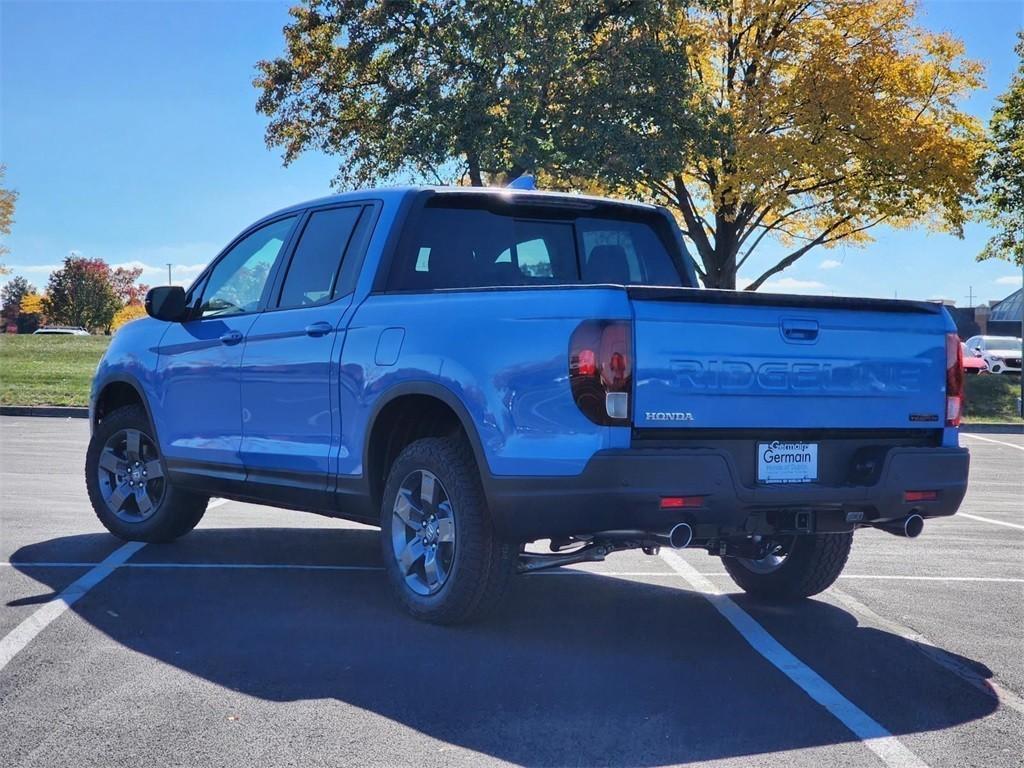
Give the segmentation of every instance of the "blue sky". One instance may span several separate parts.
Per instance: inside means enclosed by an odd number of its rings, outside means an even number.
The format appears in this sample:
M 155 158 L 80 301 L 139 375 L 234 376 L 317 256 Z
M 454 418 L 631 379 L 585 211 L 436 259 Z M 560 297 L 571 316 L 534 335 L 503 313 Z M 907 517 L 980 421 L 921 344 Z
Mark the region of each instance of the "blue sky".
M 45 285 L 47 273 L 72 250 L 116 264 L 135 262 L 148 266 L 143 279 L 152 284 L 166 280 L 166 262 L 172 262 L 175 280 L 187 282 L 236 232 L 258 217 L 287 204 L 327 194 L 339 160 L 311 153 L 284 169 L 278 153 L 264 146 L 265 118 L 255 113 L 254 64 L 282 52 L 288 2 L 67 2 L 0 0 L 0 160 L 8 166 L 7 182 L 21 193 L 6 262 L 37 285 Z M 970 289 L 978 301 L 1002 298 L 1021 285 L 1020 271 L 1005 262 L 975 263 L 974 257 L 986 240 L 985 228 L 970 225 L 964 240 L 925 231 L 879 229 L 872 245 L 813 251 L 769 286 L 777 290 L 909 298 L 949 298 L 964 306 Z M 972 96 L 967 108 L 986 122 L 997 94 L 1005 90 L 1015 65 L 1014 33 L 1024 25 L 1024 4 L 1017 0 L 925 0 L 918 18 L 929 29 L 950 31 L 965 41 L 969 55 L 985 63 L 987 89 Z M 767 252 L 740 273 L 750 279 L 770 263 Z

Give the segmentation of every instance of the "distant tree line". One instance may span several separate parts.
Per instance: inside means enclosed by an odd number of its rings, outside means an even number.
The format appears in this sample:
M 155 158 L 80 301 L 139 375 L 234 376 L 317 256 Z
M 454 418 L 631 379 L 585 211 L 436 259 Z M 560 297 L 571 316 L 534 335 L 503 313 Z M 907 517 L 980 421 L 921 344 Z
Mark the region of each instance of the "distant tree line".
M 101 259 L 71 254 L 65 259 L 61 268 L 51 273 L 45 292 L 41 293 L 22 276 L 16 276 L 7 283 L 0 292 L 0 311 L 5 325 L 15 324 L 18 333 L 31 333 L 43 325 L 58 325 L 84 328 L 92 332 L 110 332 L 129 320 L 144 314 L 142 301 L 148 287 L 137 283 L 143 268 L 111 267 Z

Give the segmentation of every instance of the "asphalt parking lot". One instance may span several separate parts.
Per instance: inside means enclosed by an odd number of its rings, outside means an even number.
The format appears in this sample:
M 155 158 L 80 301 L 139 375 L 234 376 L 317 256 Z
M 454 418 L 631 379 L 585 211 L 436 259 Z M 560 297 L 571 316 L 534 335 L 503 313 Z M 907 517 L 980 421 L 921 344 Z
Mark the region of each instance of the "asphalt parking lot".
M 452 629 L 423 625 L 406 617 L 391 599 L 379 565 L 376 530 L 304 514 L 229 502 L 212 507 L 196 531 L 174 544 L 127 547 L 103 531 L 88 507 L 81 470 L 88 430 L 85 420 L 1 417 L 0 427 L 0 766 L 492 765 L 937 766 L 1019 766 L 1024 758 L 1024 435 L 991 434 L 962 437 L 972 452 L 972 485 L 960 516 L 930 524 L 915 542 L 871 530 L 858 533 L 850 563 L 836 587 L 814 600 L 787 607 L 761 607 L 737 592 L 716 558 L 689 550 L 677 558 L 624 553 L 598 563 L 518 579 L 504 608 L 483 624 Z

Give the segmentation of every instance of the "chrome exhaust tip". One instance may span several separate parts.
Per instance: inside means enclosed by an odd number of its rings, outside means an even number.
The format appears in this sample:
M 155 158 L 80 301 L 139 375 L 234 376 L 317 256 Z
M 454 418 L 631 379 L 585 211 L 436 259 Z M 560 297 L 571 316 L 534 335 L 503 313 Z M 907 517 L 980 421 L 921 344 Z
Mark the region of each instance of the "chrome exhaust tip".
M 693 532 L 691 526 L 684 522 L 675 525 L 670 531 L 668 535 L 668 542 L 673 549 L 681 549 L 685 548 L 691 543 L 693 536 Z
M 920 514 L 913 513 L 901 520 L 895 520 L 882 523 L 872 523 L 873 527 L 877 528 L 891 534 L 908 538 L 916 538 L 922 533 L 924 525 L 924 520 Z
M 903 522 L 903 535 L 909 538 L 916 538 L 922 533 L 924 525 L 924 520 L 919 514 L 910 514 Z

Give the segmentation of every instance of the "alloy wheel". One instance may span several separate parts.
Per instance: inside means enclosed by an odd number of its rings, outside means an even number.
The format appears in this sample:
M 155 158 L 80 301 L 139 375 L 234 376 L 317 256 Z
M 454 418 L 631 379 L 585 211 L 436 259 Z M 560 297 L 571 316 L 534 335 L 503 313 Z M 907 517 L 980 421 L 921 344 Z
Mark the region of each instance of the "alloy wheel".
M 124 429 L 111 435 L 102 448 L 98 462 L 99 486 L 103 499 L 111 513 L 125 522 L 134 523 L 142 522 L 153 515 L 163 498 L 166 485 L 157 447 L 149 436 L 137 429 Z
M 456 523 L 450 498 L 440 480 L 428 470 L 416 470 L 408 475 L 401 484 L 393 508 L 391 535 L 393 552 L 401 574 L 407 586 L 419 595 L 428 596 L 439 592 L 448 579 L 454 562 L 456 542 Z

